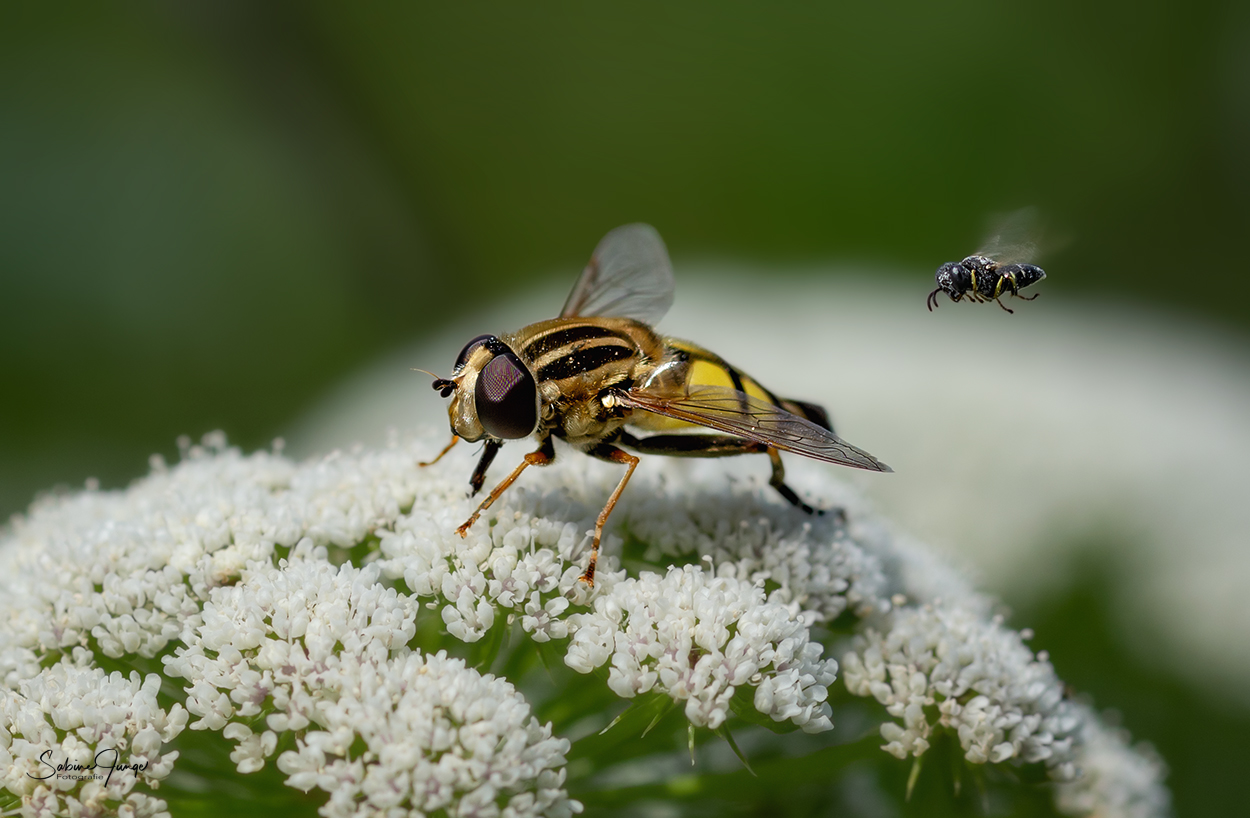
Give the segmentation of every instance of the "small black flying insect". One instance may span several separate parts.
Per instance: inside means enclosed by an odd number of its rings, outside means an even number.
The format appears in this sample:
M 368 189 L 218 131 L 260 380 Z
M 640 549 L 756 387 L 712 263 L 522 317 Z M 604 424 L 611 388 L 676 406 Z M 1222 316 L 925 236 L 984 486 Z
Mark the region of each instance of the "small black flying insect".
M 1034 300 L 1038 295 L 1022 296 L 1019 291 L 1045 278 L 1046 274 L 1041 267 L 1020 261 L 1036 256 L 1036 245 L 1025 237 L 1036 232 L 1036 211 L 1030 208 L 1015 212 L 1000 220 L 996 231 L 986 242 L 982 249 L 958 262 L 949 262 L 940 266 L 934 275 L 938 287 L 927 296 L 928 310 L 932 311 L 938 304 L 938 294 L 945 292 L 954 303 L 966 298 L 976 302 L 994 301 L 1008 313 L 1014 312 L 999 299 L 1006 294 L 1026 300 Z

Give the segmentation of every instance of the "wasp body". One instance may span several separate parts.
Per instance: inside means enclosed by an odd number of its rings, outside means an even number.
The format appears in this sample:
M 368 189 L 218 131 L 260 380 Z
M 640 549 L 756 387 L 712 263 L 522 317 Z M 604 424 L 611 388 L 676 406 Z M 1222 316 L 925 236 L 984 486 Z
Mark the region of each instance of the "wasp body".
M 944 291 L 954 303 L 966 296 L 971 300 L 981 302 L 993 300 L 1009 313 L 1014 312 L 999 300 L 1005 293 L 1027 300 L 1033 300 L 1038 295 L 1020 296 L 1018 291 L 1045 278 L 1045 273 L 1040 267 L 1030 264 L 1001 264 L 993 259 L 980 255 L 971 255 L 958 262 L 948 262 L 939 267 L 935 275 L 938 287 L 928 295 L 927 302 L 930 312 L 937 304 L 937 296 Z
M 779 397 L 708 350 L 688 342 L 662 336 L 651 327 L 672 304 L 673 282 L 667 253 L 656 231 L 647 225 L 629 225 L 610 232 L 599 245 L 557 318 L 532 324 L 516 332 L 474 337 L 459 354 L 450 379 L 435 379 L 433 387 L 448 398 L 452 440 L 434 463 L 460 439 L 486 442 L 470 481 L 474 495 L 482 488 L 487 470 L 504 441 L 534 436 L 540 444 L 486 498 L 458 531 L 462 536 L 529 465 L 547 465 L 555 460 L 554 437 L 589 455 L 627 467 L 596 522 L 589 563 L 581 579 L 592 585 L 604 523 L 640 460 L 620 447 L 640 453 L 690 457 L 718 457 L 752 453 L 768 454 L 772 467 L 771 483 L 790 503 L 813 513 L 785 483 L 779 450 L 873 471 L 891 471 L 884 464 L 836 436 L 822 407 Z M 699 428 L 717 433 L 690 434 Z
M 940 266 L 935 273 L 937 288 L 927 296 L 928 309 L 932 311 L 938 304 L 938 295 L 944 291 L 954 303 L 966 298 L 978 302 L 994 301 L 1010 314 L 1014 311 L 1001 302 L 1001 296 L 1008 295 L 1031 301 L 1038 295 L 1021 296 L 1019 291 L 1045 278 L 1046 274 L 1040 267 L 1024 261 L 1036 258 L 1043 243 L 1053 252 L 1056 237 L 1044 237 L 1037 210 L 1031 206 L 992 218 L 986 237 L 977 252 L 958 262 L 949 262 Z

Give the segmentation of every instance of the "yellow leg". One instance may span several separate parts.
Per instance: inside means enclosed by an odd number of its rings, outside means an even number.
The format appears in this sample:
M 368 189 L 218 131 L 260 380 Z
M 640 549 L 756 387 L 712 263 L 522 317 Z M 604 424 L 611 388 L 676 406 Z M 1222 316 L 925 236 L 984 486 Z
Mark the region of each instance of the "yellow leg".
M 466 522 L 455 530 L 462 537 L 467 536 L 467 531 L 477 520 L 484 511 L 488 509 L 499 496 L 511 485 L 528 466 L 533 465 L 543 466 L 549 464 L 555 458 L 547 450 L 550 443 L 544 443 L 543 447 L 536 451 L 526 454 L 523 460 L 510 475 L 495 487 Z
M 419 462 L 416 464 L 420 467 L 424 467 L 433 465 L 443 458 L 460 439 L 457 435 L 453 434 L 451 440 L 439 453 L 433 460 L 424 462 Z
M 612 446 L 611 450 L 599 456 L 612 462 L 626 464 L 628 468 L 611 495 L 597 519 L 588 567 L 580 579 L 589 586 L 593 587 L 597 563 L 597 558 L 603 529 L 610 514 L 638 464 L 640 459 Z

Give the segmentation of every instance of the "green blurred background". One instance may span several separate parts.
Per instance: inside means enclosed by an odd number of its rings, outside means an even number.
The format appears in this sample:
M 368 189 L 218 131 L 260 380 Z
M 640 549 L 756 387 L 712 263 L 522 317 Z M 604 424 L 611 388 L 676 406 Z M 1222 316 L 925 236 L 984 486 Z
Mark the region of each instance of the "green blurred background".
M 149 453 L 176 454 L 175 437 L 220 428 L 245 449 L 265 445 L 332 384 L 359 365 L 477 308 L 527 290 L 542 275 L 569 279 L 607 228 L 638 219 L 657 225 L 676 258 L 727 257 L 782 264 L 841 259 L 914 276 L 919 306 L 937 264 L 973 250 L 987 214 L 1035 204 L 1070 240 L 1046 260 L 1054 286 L 1076 295 L 1153 304 L 1245 333 L 1250 317 L 1244 250 L 1250 204 L 1250 4 L 1176 2 L 1011 4 L 985 1 L 936 4 L 585 4 L 245 3 L 3 4 L 0 19 L 0 519 L 25 507 L 38 490 L 97 477 L 105 487 L 119 487 L 146 471 Z M 1179 808 L 1210 811 L 1230 792 L 1211 780 L 1226 745 L 1185 732 L 1168 715 L 1213 719 L 1179 683 L 1141 667 L 1129 696 L 1123 671 L 1099 676 L 1114 645 L 1090 646 L 1088 660 L 1064 667 L 1063 640 L 1098 631 L 1097 592 L 1081 589 L 1033 615 L 1040 647 L 1052 647 L 1061 675 L 1122 710 L 1135 734 L 1156 741 L 1173 766 Z

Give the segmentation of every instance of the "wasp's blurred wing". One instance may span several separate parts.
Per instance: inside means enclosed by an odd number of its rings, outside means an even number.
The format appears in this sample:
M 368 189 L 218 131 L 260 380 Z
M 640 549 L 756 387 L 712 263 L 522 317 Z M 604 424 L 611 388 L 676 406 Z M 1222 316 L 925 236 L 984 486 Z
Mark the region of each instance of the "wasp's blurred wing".
M 997 261 L 1001 265 L 1036 262 L 1042 249 L 1043 231 L 1038 209 L 1032 206 L 990 217 L 987 221 L 986 237 L 976 254 Z
M 665 246 L 657 231 L 649 225 L 639 223 L 622 226 L 611 231 L 601 240 L 562 309 L 560 317 L 586 316 L 625 317 L 651 324 L 658 322 L 672 305 L 674 286 L 671 266 Z
M 629 390 L 617 396 L 617 401 L 623 405 L 714 429 L 818 460 L 874 471 L 889 472 L 893 470 L 869 454 L 843 441 L 830 431 L 765 401 L 727 387 L 701 386 L 690 389 L 688 394 L 676 397 L 651 394 L 642 390 Z

